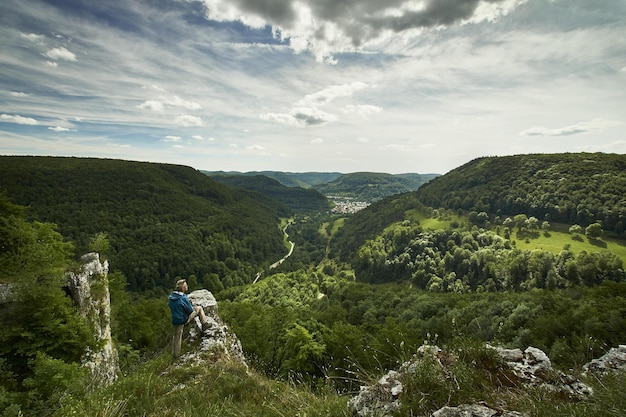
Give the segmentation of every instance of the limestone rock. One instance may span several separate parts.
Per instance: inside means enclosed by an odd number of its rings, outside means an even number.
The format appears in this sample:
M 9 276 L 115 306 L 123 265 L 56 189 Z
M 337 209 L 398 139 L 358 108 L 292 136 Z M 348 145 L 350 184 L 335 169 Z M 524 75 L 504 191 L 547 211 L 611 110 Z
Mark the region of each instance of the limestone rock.
M 513 385 L 531 385 L 540 386 L 551 391 L 562 393 L 569 397 L 582 400 L 587 398 L 594 394 L 591 387 L 583 383 L 572 375 L 568 375 L 552 368 L 550 358 L 542 351 L 534 347 L 529 347 L 523 351 L 519 349 L 505 349 L 497 347 L 490 347 L 496 350 L 498 354 L 505 362 L 513 374 L 515 378 L 510 381 Z
M 96 342 L 102 347 L 96 351 L 88 350 L 83 359 L 83 364 L 91 371 L 96 383 L 102 385 L 107 385 L 116 380 L 119 370 L 117 353 L 112 342 L 110 322 L 111 318 L 110 307 L 110 298 L 107 278 L 108 272 L 108 261 L 100 262 L 98 253 L 88 253 L 80 258 L 82 263 L 78 272 L 68 272 L 67 277 L 67 284 L 71 297 L 81 314 L 91 322 Z
M 204 329 L 198 317 L 196 317 L 194 322 L 188 332 L 188 338 L 190 343 L 197 344 L 197 348 L 192 350 L 181 356 L 181 362 L 201 362 L 208 355 L 215 360 L 223 359 L 236 361 L 247 367 L 241 344 L 238 338 L 223 322 L 219 316 L 217 302 L 212 293 L 205 289 L 191 292 L 188 296 L 191 302 L 195 306 L 197 305 L 202 307 L 208 319 L 209 326 Z
M 468 405 L 467 404 L 456 407 L 444 407 L 432 414 L 432 417 L 526 417 L 526 415 L 515 411 L 503 411 L 501 412 L 480 404 L 472 404 Z
M 438 356 L 442 350 L 436 346 L 425 345 L 420 347 L 412 359 L 402 364 L 397 371 L 392 370 L 378 380 L 377 383 L 370 386 L 361 386 L 359 394 L 351 399 L 348 403 L 349 408 L 353 411 L 353 414 L 362 417 L 387 417 L 399 410 L 401 405 L 399 400 L 399 396 L 403 390 L 401 379 L 405 374 L 414 374 L 418 363 L 426 355 L 435 358 L 438 362 Z
M 593 373 L 604 374 L 612 372 L 626 372 L 626 345 L 620 345 L 616 348 L 611 348 L 606 354 L 599 358 L 593 360 L 584 366 L 583 368 L 586 373 L 591 372 Z

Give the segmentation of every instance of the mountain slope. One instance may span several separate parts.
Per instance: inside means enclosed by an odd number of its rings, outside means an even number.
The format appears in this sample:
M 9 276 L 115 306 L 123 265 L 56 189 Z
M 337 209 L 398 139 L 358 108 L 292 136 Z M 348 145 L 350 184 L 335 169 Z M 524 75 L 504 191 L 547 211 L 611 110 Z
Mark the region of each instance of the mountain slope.
M 225 175 L 232 175 L 255 176 L 262 175 L 266 177 L 271 178 L 279 182 L 283 185 L 290 187 L 310 188 L 333 180 L 341 176 L 343 174 L 336 172 L 304 172 L 300 173 L 276 171 L 252 171 L 248 172 L 228 171 L 201 171 L 210 177 Z
M 90 239 L 98 232 L 107 233 L 111 246 L 110 263 L 125 274 L 132 289 L 170 288 L 175 277 L 195 275 L 200 284 L 210 281 L 216 290 L 223 286 L 243 283 L 252 278 L 263 264 L 270 264 L 284 255 L 283 237 L 278 228 L 278 217 L 287 215 L 289 210 L 270 198 L 220 184 L 190 167 L 103 159 L 40 157 L 0 157 L 0 176 L 3 180 L 0 192 L 5 192 L 14 204 L 30 206 L 30 214 L 34 219 L 58 224 L 59 232 L 76 243 L 79 254 L 85 252 Z
M 212 175 L 211 177 L 216 181 L 230 186 L 258 192 L 274 199 L 289 207 L 294 210 L 307 212 L 312 211 L 318 212 L 329 210 L 329 203 L 325 196 L 312 189 L 304 189 L 296 186 L 290 187 L 283 185 L 277 180 L 261 175 L 252 176 L 244 175 L 224 175 Z
M 594 153 L 573 154 L 545 154 L 482 158 L 474 160 L 432 181 L 419 190 L 418 197 L 422 202 L 433 207 L 482 211 L 512 215 L 522 213 L 551 221 L 586 226 L 599 220 L 605 230 L 613 230 L 621 234 L 626 222 L 626 155 Z
M 319 185 L 315 187 L 318 191 L 328 196 L 337 196 L 354 198 L 361 201 L 376 201 L 388 196 L 417 190 L 420 186 L 438 175 L 435 174 L 428 174 L 424 175 L 416 174 L 407 174 L 395 175 L 384 173 L 358 172 L 343 175 L 335 180 Z

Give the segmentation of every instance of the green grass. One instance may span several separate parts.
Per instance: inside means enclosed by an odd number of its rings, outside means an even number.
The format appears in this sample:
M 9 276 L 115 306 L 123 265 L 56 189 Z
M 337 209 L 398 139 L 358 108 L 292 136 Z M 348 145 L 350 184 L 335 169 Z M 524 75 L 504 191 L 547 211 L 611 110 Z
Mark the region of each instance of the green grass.
M 585 251 L 589 253 L 605 251 L 610 251 L 618 256 L 626 263 L 626 240 L 612 238 L 610 235 L 606 234 L 600 239 L 596 240 L 590 239 L 583 235 L 573 235 L 568 232 L 569 225 L 559 224 L 553 224 L 547 235 L 543 231 L 539 231 L 532 237 L 527 239 L 519 235 L 515 228 L 511 233 L 510 241 L 515 243 L 515 247 L 522 250 L 533 250 L 538 249 L 552 252 L 556 255 L 567 246 L 576 254 Z M 468 219 L 464 216 L 447 216 L 444 218 L 437 217 L 437 218 L 428 217 L 416 210 L 411 210 L 406 212 L 406 218 L 418 222 L 426 230 L 451 229 L 453 221 L 459 224 L 468 224 Z M 504 227 L 501 226 L 499 235 L 503 237 L 503 231 Z M 496 227 L 494 226 L 489 229 L 495 232 Z
M 126 416 L 183 417 L 187 416 L 266 417 L 306 416 L 311 417 L 334 416 L 348 416 L 347 399 L 323 387 L 314 394 L 305 384 L 287 383 L 269 379 L 237 363 L 226 362 L 208 363 L 197 365 L 186 364 L 182 366 L 171 364 L 169 351 L 146 363 L 127 376 L 121 378 L 110 387 L 87 394 L 83 397 L 65 398 L 62 406 L 53 416 L 117 417 Z

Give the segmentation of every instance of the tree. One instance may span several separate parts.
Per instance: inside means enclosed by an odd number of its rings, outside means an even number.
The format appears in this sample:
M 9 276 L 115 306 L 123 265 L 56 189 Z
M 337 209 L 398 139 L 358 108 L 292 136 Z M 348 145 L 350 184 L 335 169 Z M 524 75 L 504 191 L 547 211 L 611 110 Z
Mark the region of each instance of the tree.
M 569 231 L 570 234 L 575 234 L 573 235 L 580 234 L 581 234 L 583 230 L 581 226 L 577 224 L 573 224 L 575 225 L 570 226 Z
M 603 232 L 602 227 L 600 223 L 591 223 L 585 230 L 585 235 L 591 239 L 598 239 L 602 236 Z

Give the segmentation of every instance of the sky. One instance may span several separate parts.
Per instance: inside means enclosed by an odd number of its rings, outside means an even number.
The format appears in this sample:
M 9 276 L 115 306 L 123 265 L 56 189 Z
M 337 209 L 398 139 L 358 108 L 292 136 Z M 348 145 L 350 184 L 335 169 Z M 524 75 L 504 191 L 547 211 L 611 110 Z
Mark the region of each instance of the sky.
M 436 173 L 443 174 L 478 157 L 538 153 L 585 152 L 626 153 L 626 0 L 75 0 L 1 0 L 0 5 L 0 155 L 45 155 L 107 158 L 179 164 L 210 171 L 238 171 Z

